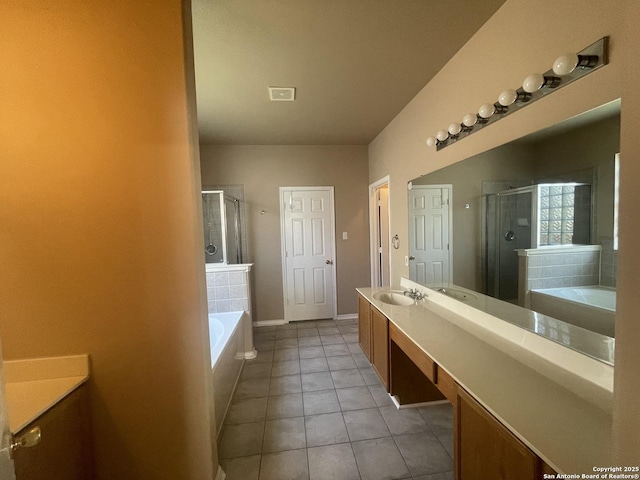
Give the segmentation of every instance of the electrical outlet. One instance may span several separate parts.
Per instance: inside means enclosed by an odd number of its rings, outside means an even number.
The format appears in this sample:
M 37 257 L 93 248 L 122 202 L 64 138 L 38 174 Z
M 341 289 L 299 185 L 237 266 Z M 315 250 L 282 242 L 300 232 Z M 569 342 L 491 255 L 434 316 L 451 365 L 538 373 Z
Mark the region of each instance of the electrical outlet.
M 347 240 L 348 238 L 348 234 L 347 232 L 343 232 L 342 234 L 342 238 L 343 240 Z

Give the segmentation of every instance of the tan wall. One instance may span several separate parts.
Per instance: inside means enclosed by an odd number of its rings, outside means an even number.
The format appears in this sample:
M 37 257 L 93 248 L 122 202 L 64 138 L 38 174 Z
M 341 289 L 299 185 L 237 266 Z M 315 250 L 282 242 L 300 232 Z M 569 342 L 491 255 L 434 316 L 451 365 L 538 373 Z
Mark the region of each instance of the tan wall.
M 636 0 L 625 0 L 623 10 L 623 36 L 620 41 L 625 54 L 620 60 L 625 67 L 622 85 L 621 158 L 620 209 L 620 221 L 617 288 L 618 292 L 616 324 L 616 350 L 614 419 L 615 423 L 614 451 L 618 452 L 615 465 L 638 465 L 638 453 L 640 449 L 640 417 L 636 411 L 640 402 L 640 382 L 638 372 L 640 364 L 640 333 L 638 289 L 640 274 L 640 258 L 637 254 L 638 240 L 640 236 L 640 223 L 638 219 L 638 209 L 640 205 L 640 135 L 640 93 L 638 86 L 640 75 L 640 66 L 635 59 L 640 41 L 640 6 Z
M 200 182 L 194 131 L 192 69 L 189 56 L 190 31 L 183 32 L 182 2 L 93 2 L 62 0 L 51 3 L 11 0 L 0 5 L 0 56 L 4 60 L 0 73 L 0 253 L 0 310 L 0 334 L 6 359 L 85 353 L 91 354 L 90 390 L 98 479 L 213 479 L 213 466 L 206 371 L 208 351 L 199 192 Z
M 596 237 L 592 239 L 592 243 L 598 243 L 598 237 L 613 237 L 614 185 L 614 155 L 620 151 L 620 118 L 616 116 L 595 123 L 587 127 L 566 132 L 548 139 L 535 145 L 535 155 L 538 160 L 536 164 L 539 179 L 594 167 L 597 171 L 597 186 L 598 204 L 595 212 L 597 229 L 595 233 Z
M 632 160 L 640 154 L 640 142 L 637 130 L 640 125 L 640 108 L 637 87 L 640 69 L 634 55 L 640 42 L 640 34 L 637 29 L 640 5 L 632 1 L 586 2 L 582 0 L 540 1 L 532 8 L 530 3 L 523 0 L 508 0 L 503 6 L 386 128 L 369 146 L 370 164 L 369 177 L 372 181 L 390 173 L 394 192 L 406 192 L 403 187 L 409 179 L 495 147 L 620 97 L 623 99 L 622 134 L 623 181 L 621 192 L 621 228 L 618 281 L 620 298 L 616 329 L 620 336 L 617 340 L 616 365 L 615 441 L 620 462 L 637 463 L 637 453 L 640 449 L 640 417 L 633 412 L 633 405 L 640 403 L 640 384 L 637 373 L 640 362 L 640 324 L 637 320 L 638 303 L 631 292 L 640 277 L 640 265 L 633 248 L 640 236 L 640 226 L 632 217 L 639 203 L 640 166 Z M 546 71 L 556 57 L 566 51 L 578 51 L 606 34 L 611 37 L 610 64 L 578 82 L 439 152 L 425 146 L 425 138 L 487 101 L 495 99 L 502 89 L 518 86 L 527 74 L 537 71 Z M 400 234 L 403 247 L 392 254 L 393 281 L 409 274 L 402 261 L 406 251 L 407 225 L 407 193 L 392 197 L 392 230 Z
M 284 319 L 282 280 L 279 187 L 290 186 L 335 186 L 336 238 L 336 259 L 338 302 L 338 315 L 357 313 L 356 287 L 370 285 L 369 255 L 367 146 L 223 146 L 201 145 L 202 183 L 206 185 L 243 184 L 246 206 L 249 261 L 255 263 L 254 272 L 256 321 Z M 342 240 L 342 232 L 348 232 L 348 240 Z

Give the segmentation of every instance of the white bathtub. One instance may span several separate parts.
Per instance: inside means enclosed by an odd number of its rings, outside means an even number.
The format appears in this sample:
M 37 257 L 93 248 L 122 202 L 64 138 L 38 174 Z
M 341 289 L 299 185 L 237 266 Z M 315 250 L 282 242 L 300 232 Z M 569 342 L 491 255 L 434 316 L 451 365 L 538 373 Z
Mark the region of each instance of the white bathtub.
M 213 393 L 215 405 L 216 428 L 219 436 L 234 391 L 244 363 L 244 338 L 242 326 L 246 316 L 245 312 L 239 312 L 219 313 L 209 314 L 209 333 L 211 353 L 211 359 L 213 386 Z
M 574 287 L 531 290 L 531 309 L 535 311 L 611 337 L 615 337 L 615 324 L 616 290 L 612 288 L 599 286 L 585 286 L 583 287 Z

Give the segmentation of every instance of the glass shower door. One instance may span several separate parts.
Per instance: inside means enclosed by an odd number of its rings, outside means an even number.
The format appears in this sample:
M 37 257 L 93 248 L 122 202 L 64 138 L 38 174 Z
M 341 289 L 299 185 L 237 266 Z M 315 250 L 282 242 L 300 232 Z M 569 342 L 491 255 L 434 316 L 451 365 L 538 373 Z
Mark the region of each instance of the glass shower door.
M 505 192 L 498 194 L 498 229 L 496 237 L 497 243 L 496 261 L 497 259 L 496 298 L 517 304 L 518 297 L 519 258 L 516 250 L 532 248 L 532 236 L 533 192 L 532 187 Z
M 205 259 L 206 263 L 225 263 L 226 240 L 224 232 L 225 214 L 225 209 L 223 192 L 202 192 L 204 231 Z

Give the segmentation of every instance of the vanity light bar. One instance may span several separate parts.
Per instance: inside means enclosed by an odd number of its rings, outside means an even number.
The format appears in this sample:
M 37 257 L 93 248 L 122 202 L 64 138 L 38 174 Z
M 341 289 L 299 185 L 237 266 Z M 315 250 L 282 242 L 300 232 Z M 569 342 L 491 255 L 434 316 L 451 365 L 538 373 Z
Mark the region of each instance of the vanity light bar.
M 521 87 L 517 89 L 508 89 L 501 92 L 496 103 L 486 103 L 480 106 L 477 114 L 471 113 L 465 115 L 460 123 L 455 122 L 449 125 L 448 129 L 439 130 L 436 135 L 428 137 L 426 141 L 427 146 L 431 147 L 435 146 L 438 151 L 454 143 L 524 107 L 586 75 L 608 63 L 607 53 L 608 37 L 603 37 L 577 54 L 573 53 L 564 54 L 556 59 L 552 68 L 543 74 L 536 73 L 530 75 L 525 78 Z

